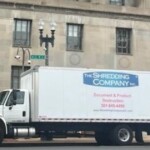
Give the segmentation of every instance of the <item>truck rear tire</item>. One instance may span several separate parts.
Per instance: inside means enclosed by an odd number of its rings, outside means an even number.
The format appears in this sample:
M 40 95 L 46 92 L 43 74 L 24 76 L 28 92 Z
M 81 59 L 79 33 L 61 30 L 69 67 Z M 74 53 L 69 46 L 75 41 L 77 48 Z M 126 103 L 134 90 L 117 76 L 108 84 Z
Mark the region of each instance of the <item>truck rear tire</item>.
M 113 130 L 111 134 L 112 136 L 111 135 L 111 139 L 113 143 L 113 144 L 118 145 L 127 145 L 132 143 L 133 137 L 133 133 L 131 129 L 128 125 L 120 125 L 116 126 Z

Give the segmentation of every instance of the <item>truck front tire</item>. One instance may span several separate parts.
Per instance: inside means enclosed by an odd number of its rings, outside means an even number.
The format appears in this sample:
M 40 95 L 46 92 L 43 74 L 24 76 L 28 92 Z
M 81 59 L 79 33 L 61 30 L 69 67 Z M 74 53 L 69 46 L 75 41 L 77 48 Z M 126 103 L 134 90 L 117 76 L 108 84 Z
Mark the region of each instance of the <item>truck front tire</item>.
M 4 137 L 4 130 L 0 125 L 0 145 L 3 141 Z
M 111 134 L 112 136 L 111 135 L 111 139 L 113 143 L 113 144 L 118 145 L 127 145 L 132 143 L 133 137 L 133 133 L 131 129 L 128 125 L 119 125 L 117 126 L 113 129 Z

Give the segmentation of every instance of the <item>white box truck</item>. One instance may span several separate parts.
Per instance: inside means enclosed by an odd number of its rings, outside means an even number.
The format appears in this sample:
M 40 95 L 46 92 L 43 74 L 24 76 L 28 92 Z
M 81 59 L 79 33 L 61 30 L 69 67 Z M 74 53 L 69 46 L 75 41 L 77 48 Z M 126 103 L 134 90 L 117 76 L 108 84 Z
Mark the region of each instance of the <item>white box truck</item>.
M 21 89 L 13 89 L 5 90 L 0 92 L 0 140 L 1 144 L 4 138 L 29 137 L 40 137 L 43 135 L 50 137 L 57 133 L 62 133 L 82 131 L 95 131 L 95 138 L 98 144 L 106 144 L 126 145 L 132 142 L 134 131 L 136 134 L 136 140 L 140 142 L 141 132 L 144 131 L 150 134 L 150 72 L 118 70 L 101 70 L 95 69 L 73 68 L 36 67 L 35 67 L 21 74 Z

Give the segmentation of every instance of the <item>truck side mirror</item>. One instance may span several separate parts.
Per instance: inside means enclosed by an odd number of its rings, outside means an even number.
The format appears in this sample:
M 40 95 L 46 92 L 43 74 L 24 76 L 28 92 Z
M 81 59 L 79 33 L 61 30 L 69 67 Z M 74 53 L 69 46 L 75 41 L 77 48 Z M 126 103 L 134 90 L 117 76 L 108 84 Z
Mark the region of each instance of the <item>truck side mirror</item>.
M 9 104 L 6 106 L 9 106 L 9 110 L 11 110 L 13 107 L 13 105 L 16 105 L 16 101 L 12 100 L 11 100 Z
M 16 100 L 12 99 L 11 99 L 8 105 L 9 106 L 17 105 L 16 104 Z
M 11 102 L 13 103 L 11 104 L 16 105 L 16 99 Z
M 12 105 L 16 105 L 17 95 L 18 90 L 17 92 L 17 90 L 13 90 L 12 93 L 13 94 L 12 97 L 13 99 L 11 101 Z
M 17 97 L 17 94 L 15 90 L 13 90 L 13 101 L 16 101 Z

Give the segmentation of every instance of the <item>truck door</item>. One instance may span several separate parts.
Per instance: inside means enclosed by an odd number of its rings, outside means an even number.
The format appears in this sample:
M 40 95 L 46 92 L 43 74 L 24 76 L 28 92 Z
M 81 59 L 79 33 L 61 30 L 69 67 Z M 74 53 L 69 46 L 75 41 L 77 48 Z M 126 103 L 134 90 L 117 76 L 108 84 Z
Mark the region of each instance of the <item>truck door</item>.
M 19 91 L 15 91 L 15 100 L 14 98 L 14 94 L 12 91 L 11 93 L 4 105 L 3 114 L 4 114 L 4 118 L 5 118 L 7 122 L 17 123 L 18 121 L 18 123 L 23 122 L 28 122 L 29 118 L 28 108 L 27 104 L 28 106 L 26 95 L 25 97 L 26 93 L 25 95 L 26 92 L 25 91 L 21 91 L 17 90 Z

